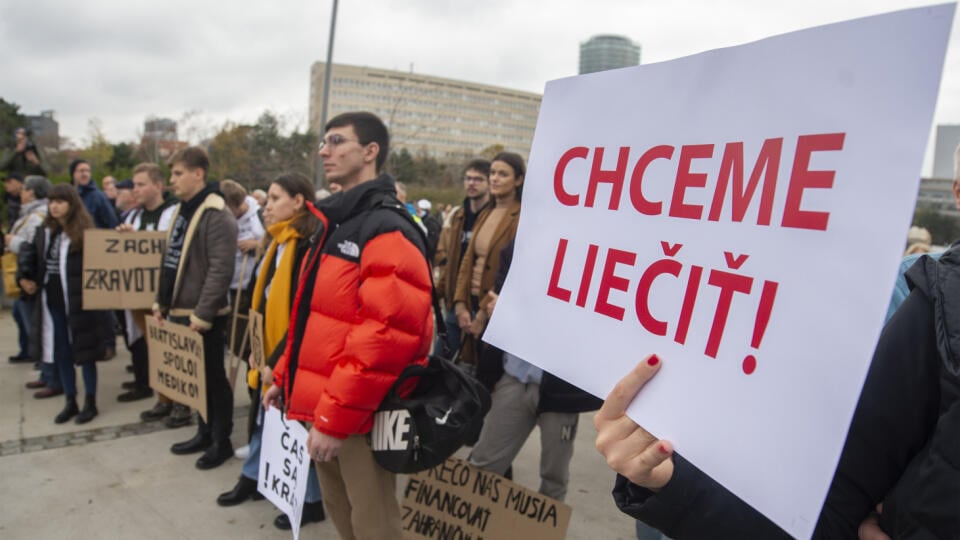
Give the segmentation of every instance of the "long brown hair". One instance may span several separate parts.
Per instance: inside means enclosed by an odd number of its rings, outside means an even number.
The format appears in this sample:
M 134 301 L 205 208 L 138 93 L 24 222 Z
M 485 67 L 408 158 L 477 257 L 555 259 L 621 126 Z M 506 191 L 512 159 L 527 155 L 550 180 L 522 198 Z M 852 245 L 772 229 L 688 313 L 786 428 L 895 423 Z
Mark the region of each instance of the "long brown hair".
M 315 203 L 315 193 L 313 185 L 307 177 L 300 173 L 285 173 L 274 179 L 271 183 L 276 184 L 287 193 L 290 197 L 294 197 L 298 194 L 303 195 L 305 204 L 307 202 Z M 309 238 L 316 230 L 320 223 L 319 219 L 305 206 L 294 216 L 291 225 L 294 229 L 298 231 L 303 238 Z
M 70 239 L 70 251 L 74 252 L 82 248 L 84 230 L 95 227 L 93 219 L 86 209 L 75 187 L 68 184 L 56 184 L 50 190 L 47 197 L 49 201 L 64 201 L 68 203 L 69 209 L 64 219 L 63 225 L 48 212 L 43 225 L 51 230 L 51 234 L 59 234 L 62 230 Z

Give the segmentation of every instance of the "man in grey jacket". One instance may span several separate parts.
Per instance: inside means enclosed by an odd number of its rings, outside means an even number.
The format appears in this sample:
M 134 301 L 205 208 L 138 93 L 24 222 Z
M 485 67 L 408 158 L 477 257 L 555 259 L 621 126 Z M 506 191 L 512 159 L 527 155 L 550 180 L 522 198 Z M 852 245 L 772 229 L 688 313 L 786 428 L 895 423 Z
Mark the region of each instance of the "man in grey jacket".
M 202 148 L 190 147 L 177 152 L 170 160 L 171 174 L 170 182 L 173 192 L 180 200 L 169 231 L 166 251 L 162 260 L 157 300 L 153 308 L 154 317 L 161 322 L 165 316 L 172 322 L 186 325 L 203 336 L 208 418 L 205 422 L 200 418 L 198 432 L 192 439 L 172 446 L 171 452 L 180 455 L 204 452 L 196 463 L 198 469 L 216 468 L 234 454 L 230 439 L 232 428 L 233 397 L 224 367 L 225 333 L 229 311 L 228 292 L 233 272 L 237 232 L 236 220 L 227 208 L 223 198 L 215 188 L 206 182 L 210 159 Z

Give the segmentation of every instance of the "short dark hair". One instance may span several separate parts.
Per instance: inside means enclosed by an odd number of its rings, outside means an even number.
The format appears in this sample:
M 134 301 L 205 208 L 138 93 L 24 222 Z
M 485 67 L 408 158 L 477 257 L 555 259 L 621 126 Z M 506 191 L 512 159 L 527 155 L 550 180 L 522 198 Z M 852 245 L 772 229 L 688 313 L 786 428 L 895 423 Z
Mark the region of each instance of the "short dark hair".
M 4 176 L 4 181 L 11 180 L 16 180 L 22 182 L 24 181 L 24 178 L 22 174 L 18 172 L 10 172 L 5 175 Z
M 192 146 L 176 151 L 168 161 L 170 168 L 179 163 L 192 170 L 199 169 L 203 170 L 204 174 L 204 180 L 206 181 L 210 166 L 209 156 L 206 151 L 200 147 Z
M 494 157 L 491 161 L 500 161 L 505 163 L 512 168 L 516 177 L 525 177 L 525 162 L 522 156 L 518 154 L 510 152 L 501 152 Z M 516 195 L 518 199 L 521 199 L 523 184 L 522 184 L 516 188 Z
M 323 131 L 328 131 L 333 128 L 352 126 L 357 135 L 361 145 L 366 145 L 372 142 L 378 143 L 379 150 L 376 160 L 376 169 L 378 173 L 381 171 L 389 153 L 389 133 L 387 127 L 379 117 L 372 113 L 362 111 L 360 112 L 348 112 L 339 114 L 326 123 Z
M 468 163 L 464 170 L 464 173 L 469 170 L 475 170 L 485 175 L 485 176 L 489 176 L 490 166 L 490 161 L 483 159 L 474 159 Z

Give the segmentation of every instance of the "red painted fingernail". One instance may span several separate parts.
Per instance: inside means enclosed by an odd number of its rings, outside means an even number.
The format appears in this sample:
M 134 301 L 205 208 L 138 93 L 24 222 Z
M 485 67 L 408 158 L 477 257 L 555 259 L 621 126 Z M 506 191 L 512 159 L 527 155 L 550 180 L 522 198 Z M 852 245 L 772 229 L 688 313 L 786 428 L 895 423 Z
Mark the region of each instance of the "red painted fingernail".
M 652 367 L 657 365 L 660 361 L 657 355 L 655 354 L 654 354 L 649 357 L 647 361 L 648 365 Z
M 663 454 L 667 454 L 669 453 L 667 449 L 663 443 L 659 443 L 658 446 L 659 451 Z

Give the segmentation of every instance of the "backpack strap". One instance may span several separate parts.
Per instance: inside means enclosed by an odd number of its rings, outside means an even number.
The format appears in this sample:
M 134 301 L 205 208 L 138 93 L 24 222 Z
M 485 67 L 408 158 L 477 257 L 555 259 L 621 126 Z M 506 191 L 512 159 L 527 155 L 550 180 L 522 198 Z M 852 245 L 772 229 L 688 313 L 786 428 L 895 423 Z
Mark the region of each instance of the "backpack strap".
M 432 265 L 424 253 L 424 258 L 427 263 L 431 286 L 431 293 L 435 323 L 435 327 L 443 348 L 443 356 L 456 362 L 456 357 L 460 355 L 458 350 L 455 354 L 449 350 L 447 335 L 447 328 L 442 313 L 433 276 Z M 404 206 L 386 202 L 382 202 L 377 206 L 393 211 L 404 218 L 408 222 L 414 225 L 415 229 L 419 231 L 424 241 L 424 245 L 427 246 L 427 232 L 426 228 L 419 219 L 415 219 Z

